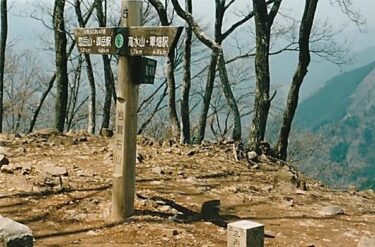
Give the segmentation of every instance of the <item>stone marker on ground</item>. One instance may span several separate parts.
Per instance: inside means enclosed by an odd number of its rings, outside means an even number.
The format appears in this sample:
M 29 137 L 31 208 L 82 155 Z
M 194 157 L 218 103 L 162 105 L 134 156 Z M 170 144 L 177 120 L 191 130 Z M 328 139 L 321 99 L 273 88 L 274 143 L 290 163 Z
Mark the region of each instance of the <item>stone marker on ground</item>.
M 2 217 L 0 214 L 0 246 L 11 247 L 15 247 L 19 246 L 26 247 L 32 247 L 33 245 L 33 239 L 32 232 L 28 226 L 27 228 L 27 226 L 14 221 L 8 218 Z
M 264 225 L 258 223 L 245 220 L 234 222 L 227 225 L 227 247 L 264 247 Z

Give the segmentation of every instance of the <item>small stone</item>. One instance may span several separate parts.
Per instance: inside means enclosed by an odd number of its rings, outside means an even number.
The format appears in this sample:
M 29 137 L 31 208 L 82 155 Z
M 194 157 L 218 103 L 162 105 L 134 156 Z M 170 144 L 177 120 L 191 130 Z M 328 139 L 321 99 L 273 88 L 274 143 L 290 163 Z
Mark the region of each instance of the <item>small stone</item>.
M 334 205 L 329 205 L 331 206 L 328 206 L 322 209 L 319 213 L 320 215 L 327 216 L 332 216 L 342 214 L 344 214 L 344 212 L 342 208 L 338 206 Z
M 42 172 L 44 172 L 49 175 L 56 177 L 61 176 L 67 176 L 68 174 L 67 169 L 64 167 L 57 166 L 53 165 L 47 165 L 42 168 Z
M 9 165 L 9 159 L 4 155 L 0 155 L 0 167 L 7 165 Z
M 271 192 L 273 188 L 273 186 L 271 185 L 264 187 L 262 190 L 267 192 Z
M 170 237 L 168 238 L 176 236 L 179 234 L 177 229 L 171 229 L 166 230 L 164 236 L 166 237 Z
M 1 173 L 12 174 L 14 174 L 14 171 L 12 167 L 8 166 L 1 166 L 0 171 L 1 169 Z
M 297 189 L 296 192 L 297 195 L 306 195 L 307 192 L 303 190 Z
M 22 175 L 29 175 L 31 173 L 32 169 L 30 165 L 26 165 L 22 167 L 21 172 Z
M 255 151 L 251 151 L 247 153 L 247 156 L 249 160 L 255 160 L 258 156 L 258 155 Z
M 197 150 L 191 150 L 185 155 L 190 156 L 192 156 L 196 154 L 197 152 Z
M 197 184 L 198 182 L 196 178 L 194 177 L 187 177 L 189 178 L 185 179 L 186 182 L 192 184 Z
M 350 185 L 352 186 L 349 186 L 347 190 L 350 194 L 351 195 L 355 195 L 358 191 L 355 185 Z
M 265 237 L 270 238 L 276 238 L 276 233 L 273 232 L 269 230 L 265 230 L 264 235 L 265 233 Z
M 162 168 L 158 166 L 153 168 L 152 167 L 152 172 L 160 176 L 166 173 L 161 169 Z

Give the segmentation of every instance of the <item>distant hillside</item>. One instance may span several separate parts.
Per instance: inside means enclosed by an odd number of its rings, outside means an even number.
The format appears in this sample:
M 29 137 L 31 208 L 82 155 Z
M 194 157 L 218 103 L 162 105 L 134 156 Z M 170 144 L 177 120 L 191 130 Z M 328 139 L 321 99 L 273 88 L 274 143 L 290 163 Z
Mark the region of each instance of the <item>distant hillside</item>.
M 309 98 L 301 102 L 297 112 L 295 125 L 301 129 L 306 129 L 321 137 L 321 140 L 313 156 L 302 165 L 307 169 L 312 166 L 317 166 L 316 175 L 334 185 L 341 185 L 356 184 L 363 188 L 371 187 L 375 189 L 375 153 L 372 151 L 375 150 L 375 62 L 374 62 L 363 67 L 343 74 L 334 78 L 327 82 L 325 87 L 320 90 Z
M 348 109 L 352 101 L 351 96 L 354 93 L 358 86 L 375 67 L 375 62 L 358 69 L 348 72 L 334 78 L 327 82 L 325 87 L 324 87 L 313 95 L 305 100 L 299 105 L 296 117 L 296 122 L 299 127 L 306 128 L 315 131 L 327 124 L 334 123 L 345 117 Z

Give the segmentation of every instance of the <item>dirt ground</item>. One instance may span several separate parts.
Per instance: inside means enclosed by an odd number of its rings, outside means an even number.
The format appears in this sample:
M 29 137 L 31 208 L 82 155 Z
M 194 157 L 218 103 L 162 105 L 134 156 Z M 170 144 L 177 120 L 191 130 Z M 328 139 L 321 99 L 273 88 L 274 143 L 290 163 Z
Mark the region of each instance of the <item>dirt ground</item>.
M 279 162 L 273 162 L 263 156 L 250 165 L 245 161 L 235 161 L 232 144 L 206 144 L 199 146 L 184 146 L 171 141 L 159 142 L 140 137 L 138 143 L 135 215 L 121 222 L 110 222 L 111 194 L 111 180 L 113 168 L 111 138 L 85 136 L 81 133 L 62 136 L 50 131 L 43 130 L 28 136 L 0 135 L 0 152 L 9 163 L 1 161 L 0 186 L 0 215 L 25 224 L 32 229 L 37 246 L 226 246 L 226 223 L 245 219 L 265 224 L 265 246 L 357 246 L 362 237 L 375 237 L 375 195 L 373 191 L 334 191 L 326 188 L 318 182 L 303 176 L 287 165 Z M 220 208 L 219 215 L 201 215 L 202 204 L 212 200 L 220 200 Z M 332 215 L 322 215 L 321 210 L 330 205 L 338 205 L 343 212 Z

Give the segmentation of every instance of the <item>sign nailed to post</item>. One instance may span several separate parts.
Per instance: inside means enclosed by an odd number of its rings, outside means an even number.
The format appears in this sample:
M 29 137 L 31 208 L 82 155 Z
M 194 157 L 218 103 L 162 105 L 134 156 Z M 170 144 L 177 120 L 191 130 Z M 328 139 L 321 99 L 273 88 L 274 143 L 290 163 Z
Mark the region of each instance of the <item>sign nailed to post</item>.
M 127 28 L 78 28 L 74 30 L 78 48 L 81 53 L 92 54 L 116 54 L 126 56 L 167 56 L 171 50 L 175 48 L 182 31 L 183 27 L 129 27 Z

